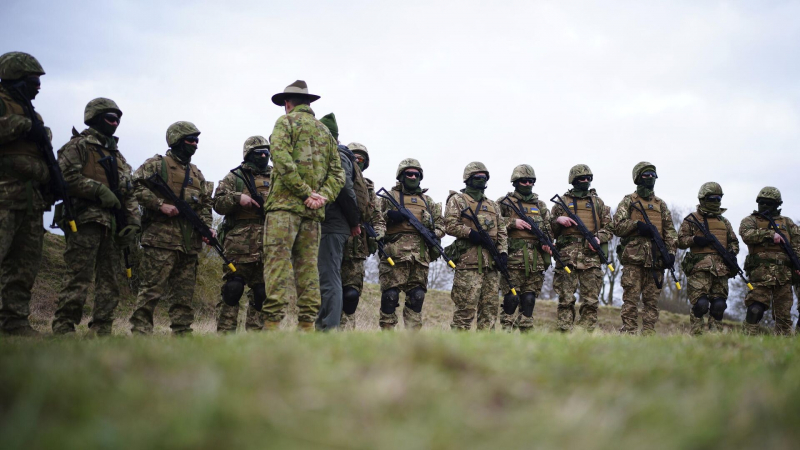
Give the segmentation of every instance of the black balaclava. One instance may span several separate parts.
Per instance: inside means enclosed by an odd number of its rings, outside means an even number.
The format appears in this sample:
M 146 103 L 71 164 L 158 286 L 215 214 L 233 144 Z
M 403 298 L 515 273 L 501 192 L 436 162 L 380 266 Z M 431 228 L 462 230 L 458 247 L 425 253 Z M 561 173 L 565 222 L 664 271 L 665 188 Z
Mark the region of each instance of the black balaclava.
M 487 188 L 488 179 L 489 179 L 488 175 L 482 174 L 476 174 L 469 177 L 465 183 L 466 185 L 465 192 L 478 202 L 483 199 L 485 189 Z
M 415 178 L 410 178 L 405 175 L 405 171 L 401 174 L 400 181 L 402 184 L 405 191 L 411 193 L 417 193 L 421 192 L 420 184 L 422 177 L 421 171 Z
M 39 76 L 27 76 L 20 79 L 12 80 L 2 80 L 2 84 L 8 88 L 13 94 L 21 94 L 24 98 L 24 99 L 29 101 L 35 99 L 38 93 L 40 85 L 40 80 Z
M 760 197 L 757 199 L 758 207 L 758 212 L 774 217 L 779 216 L 782 210 L 778 208 L 782 203 L 775 200 L 767 198 Z
M 657 177 L 656 173 L 653 169 L 649 169 L 641 173 L 638 178 L 637 185 L 637 193 L 640 197 L 645 198 L 650 198 L 654 193 L 654 187 Z M 647 172 L 651 172 L 655 175 L 652 177 L 644 178 L 642 175 Z
M 593 177 L 585 175 L 584 176 L 580 176 L 573 180 L 572 183 L 573 188 L 572 193 L 577 197 L 586 197 L 589 193 L 590 186 L 592 181 Z M 589 178 L 589 181 L 581 182 L 576 180 L 585 178 Z
M 268 167 L 270 154 L 269 150 L 266 148 L 257 148 L 247 154 L 245 158 L 245 162 L 247 163 L 257 171 L 262 173 Z
M 119 116 L 115 113 L 111 112 L 105 112 L 96 116 L 89 121 L 89 126 L 104 135 L 104 136 L 111 137 L 115 134 L 116 130 L 119 126 L 120 120 Z M 107 122 L 105 118 L 113 118 L 111 117 L 116 116 L 117 125 L 113 125 Z M 113 116 L 107 116 L 107 114 L 113 114 Z
M 199 139 L 197 135 L 183 136 L 171 149 L 172 153 L 182 164 L 186 164 L 190 162 L 192 157 L 195 153 L 197 149 L 199 143 Z M 184 141 L 188 138 L 198 139 L 198 143 L 192 144 L 187 143 Z
M 530 185 L 522 185 L 518 179 L 511 184 L 514 186 L 515 190 L 523 199 L 523 200 L 527 201 L 531 199 L 533 195 L 533 191 L 532 190 L 535 183 L 535 178 L 534 183 Z
M 699 200 L 700 206 L 699 208 L 702 212 L 713 215 L 717 215 L 720 214 L 721 208 L 721 195 L 715 195 L 709 195 Z

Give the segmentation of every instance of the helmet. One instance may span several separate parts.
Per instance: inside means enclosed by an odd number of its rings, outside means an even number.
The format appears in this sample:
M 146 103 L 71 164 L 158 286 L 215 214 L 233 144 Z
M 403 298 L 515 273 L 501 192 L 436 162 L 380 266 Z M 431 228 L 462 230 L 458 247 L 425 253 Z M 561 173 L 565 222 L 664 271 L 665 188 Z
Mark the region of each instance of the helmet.
M 776 201 L 782 203 L 781 193 L 777 188 L 769 186 L 762 188 L 757 197 L 757 201 L 762 198 L 767 199 L 771 199 Z
M 253 150 L 265 148 L 270 149 L 270 144 L 267 139 L 262 136 L 250 136 L 245 142 L 243 146 L 243 159 L 246 158 L 247 154 Z
M 515 167 L 512 172 L 511 179 L 512 183 L 516 181 L 521 178 L 533 178 L 535 181 L 536 177 L 535 172 L 531 165 L 523 164 Z
M 643 172 L 650 170 L 656 173 L 656 169 L 655 165 L 645 161 L 639 163 L 633 168 L 632 175 L 634 183 L 637 184 L 639 179 Z
M 709 195 L 720 195 L 720 196 L 724 195 L 721 187 L 718 183 L 714 182 L 707 182 L 702 185 L 698 193 L 698 199 L 702 199 Z
M 575 179 L 579 177 L 588 176 L 594 177 L 591 170 L 588 165 L 583 164 L 579 164 L 572 167 L 569 172 L 569 176 L 568 183 L 572 184 Z
M 414 168 L 420 170 L 420 179 L 424 178 L 424 173 L 418 160 L 411 158 L 403 159 L 398 166 L 396 174 L 396 179 L 400 179 L 401 176 L 404 171 L 410 168 Z
M 97 98 L 92 100 L 86 105 L 84 113 L 84 123 L 88 125 L 91 120 L 101 114 L 109 111 L 114 112 L 120 117 L 122 116 L 122 112 L 113 100 L 105 98 Z
M 489 171 L 483 163 L 479 162 L 470 162 L 465 168 L 463 174 L 463 182 L 465 182 L 473 175 L 479 172 L 485 172 L 487 175 L 487 179 L 489 176 Z
M 364 169 L 367 169 L 369 166 L 369 155 L 366 147 L 362 144 L 355 142 L 346 145 L 353 153 L 358 153 L 363 155 L 365 159 L 364 165 Z
M 178 121 L 169 126 L 165 136 L 169 147 L 173 146 L 183 138 L 190 135 L 199 135 L 200 131 L 193 123 L 185 121 Z
M 34 57 L 29 54 L 21 52 L 8 52 L 0 56 L 0 79 L 11 80 L 16 80 L 31 75 L 44 75 L 45 73 L 41 65 Z

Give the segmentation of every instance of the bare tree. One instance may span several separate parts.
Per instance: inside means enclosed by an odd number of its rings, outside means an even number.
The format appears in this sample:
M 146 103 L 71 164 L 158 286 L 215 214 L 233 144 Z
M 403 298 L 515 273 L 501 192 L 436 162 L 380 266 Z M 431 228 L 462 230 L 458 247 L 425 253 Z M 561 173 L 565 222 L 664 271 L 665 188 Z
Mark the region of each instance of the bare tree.
M 439 258 L 429 264 L 428 283 L 428 288 L 430 289 L 443 290 L 448 291 L 452 289 L 454 274 L 454 270 L 448 266 L 446 262 L 441 258 Z
M 664 310 L 679 313 L 688 314 L 690 310 L 686 285 L 686 275 L 681 267 L 681 263 L 688 250 L 684 249 L 677 249 L 675 256 L 675 266 L 674 268 L 676 276 L 681 285 L 682 289 L 678 290 L 670 273 L 667 271 L 664 275 L 663 287 L 659 301 L 660 308 Z M 685 206 L 672 204 L 669 207 L 672 214 L 673 224 L 676 230 L 679 229 L 684 217 L 693 211 L 693 209 Z
M 367 258 L 365 262 L 365 273 L 364 282 L 367 283 L 375 284 L 379 283 L 379 258 L 376 253 Z
M 607 267 L 603 267 L 604 284 L 601 289 L 600 298 L 601 302 L 605 305 L 613 305 L 617 298 L 621 299 L 616 292 L 620 286 L 618 283 L 621 275 L 621 264 L 615 250 L 620 243 L 620 238 L 614 235 L 608 246 L 608 260 L 616 270 L 612 271 Z

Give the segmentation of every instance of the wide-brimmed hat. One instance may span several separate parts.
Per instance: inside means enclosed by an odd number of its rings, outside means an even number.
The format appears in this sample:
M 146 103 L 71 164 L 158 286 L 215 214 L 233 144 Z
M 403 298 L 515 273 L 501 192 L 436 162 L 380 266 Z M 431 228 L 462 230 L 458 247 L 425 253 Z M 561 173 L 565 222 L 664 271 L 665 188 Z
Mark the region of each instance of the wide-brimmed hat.
M 309 94 L 307 84 L 304 80 L 297 80 L 285 88 L 284 92 L 276 94 L 272 96 L 272 102 L 279 106 L 284 106 L 284 101 L 287 96 L 301 96 L 309 99 L 309 103 L 318 100 L 321 96 Z

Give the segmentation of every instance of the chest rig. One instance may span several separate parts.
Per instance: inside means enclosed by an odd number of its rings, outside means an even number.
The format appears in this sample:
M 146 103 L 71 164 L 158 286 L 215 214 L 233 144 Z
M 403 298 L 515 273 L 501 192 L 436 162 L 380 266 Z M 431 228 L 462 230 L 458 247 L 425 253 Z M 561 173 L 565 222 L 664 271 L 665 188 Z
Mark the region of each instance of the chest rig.
M 390 193 L 398 202 L 402 206 L 409 210 L 420 222 L 425 223 L 423 212 L 427 211 L 432 216 L 428 205 L 423 195 L 412 194 L 412 195 L 405 194 L 401 191 L 391 190 Z M 417 233 L 416 229 L 407 221 L 387 225 L 386 234 L 388 235 L 400 233 Z
M 640 200 L 644 208 L 650 221 L 656 228 L 661 236 L 663 236 L 663 228 L 661 212 L 661 202 L 649 201 L 642 198 L 635 192 L 631 197 L 631 203 L 635 203 Z M 643 215 L 637 210 L 631 207 L 630 218 L 632 220 L 645 222 Z
M 728 236 L 726 224 L 718 217 L 710 217 L 704 216 L 700 217 L 695 213 L 691 214 L 698 222 L 703 223 L 708 229 L 727 250 L 728 246 Z M 716 250 L 710 245 L 703 247 L 692 245 L 689 250 L 695 254 L 701 254 L 716 253 Z M 698 228 L 695 232 L 695 236 L 703 237 L 703 234 Z

